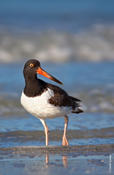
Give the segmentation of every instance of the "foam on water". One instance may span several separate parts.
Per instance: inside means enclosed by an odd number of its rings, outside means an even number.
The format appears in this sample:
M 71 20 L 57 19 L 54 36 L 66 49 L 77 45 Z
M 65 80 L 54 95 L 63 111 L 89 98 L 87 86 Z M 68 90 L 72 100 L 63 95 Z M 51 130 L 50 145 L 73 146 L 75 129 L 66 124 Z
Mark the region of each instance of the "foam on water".
M 13 34 L 6 32 L 0 32 L 0 61 L 3 62 L 10 62 L 20 60 L 22 60 L 26 58 L 40 58 L 41 62 L 42 61 L 63 62 L 71 60 L 95 61 L 110 60 L 114 60 L 114 26 L 112 25 L 94 25 L 94 26 L 84 31 L 75 33 L 66 32 L 62 32 L 53 30 L 49 30 L 45 32 L 33 33 Z

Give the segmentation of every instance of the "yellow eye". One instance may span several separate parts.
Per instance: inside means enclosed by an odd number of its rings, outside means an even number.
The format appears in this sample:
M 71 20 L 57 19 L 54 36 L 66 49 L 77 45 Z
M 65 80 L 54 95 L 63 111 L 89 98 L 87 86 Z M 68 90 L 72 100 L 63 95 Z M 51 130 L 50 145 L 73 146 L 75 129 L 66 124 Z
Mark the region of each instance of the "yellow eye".
M 31 64 L 29 65 L 31 68 L 35 66 L 34 65 L 33 63 L 29 63 Z

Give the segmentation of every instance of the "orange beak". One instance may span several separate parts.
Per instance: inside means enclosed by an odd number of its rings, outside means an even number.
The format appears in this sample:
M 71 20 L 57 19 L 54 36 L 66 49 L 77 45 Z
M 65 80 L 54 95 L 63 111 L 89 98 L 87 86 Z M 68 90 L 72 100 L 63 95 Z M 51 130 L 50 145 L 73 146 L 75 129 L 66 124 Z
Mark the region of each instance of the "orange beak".
M 36 70 L 37 73 L 42 75 L 48 78 L 49 79 L 50 79 L 60 84 L 64 84 L 62 82 L 58 80 L 54 77 L 45 71 L 40 67 Z

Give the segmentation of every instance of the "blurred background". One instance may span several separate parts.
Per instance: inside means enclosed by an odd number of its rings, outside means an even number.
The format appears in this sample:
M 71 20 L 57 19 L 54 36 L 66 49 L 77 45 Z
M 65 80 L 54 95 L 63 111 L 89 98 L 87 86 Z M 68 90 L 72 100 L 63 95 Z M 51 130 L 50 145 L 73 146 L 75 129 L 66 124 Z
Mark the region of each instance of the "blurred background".
M 108 1 L 106 0 L 90 0 L 82 1 L 84 0 L 70 1 L 61 0 L 55 1 L 51 0 L 45 1 L 40 0 L 36 1 L 28 0 L 12 0 L 11 2 L 7 0 L 3 1 L 1 0 L 0 3 L 0 62 L 14 62 L 22 60 L 25 58 L 38 58 L 42 61 L 64 62 L 73 60 L 76 61 L 91 61 L 114 60 L 114 12 L 113 8 L 114 4 L 113 0 Z
M 100 0 L 78 0 L 74 1 L 60 0 L 55 1 L 51 0 L 46 1 L 40 0 L 11 0 L 0 0 L 0 137 L 0 147 L 10 147 L 18 145 L 44 145 L 44 133 L 42 132 L 43 128 L 39 120 L 26 113 L 20 104 L 20 98 L 21 92 L 24 87 L 23 66 L 26 61 L 31 58 L 39 59 L 43 68 L 62 81 L 64 84 L 63 88 L 66 90 L 72 95 L 81 99 L 86 108 L 85 113 L 78 115 L 80 116 L 70 115 L 71 119 L 69 125 L 70 134 L 69 137 L 71 145 L 102 144 L 110 144 L 114 143 L 113 135 L 114 117 L 114 1 Z M 50 139 L 52 145 L 53 144 L 60 145 L 60 139 L 62 135 L 64 120 L 54 119 L 54 120 L 47 120 L 50 130 L 56 130 L 60 133 L 55 136 L 56 132 L 53 133 Z M 39 77 L 47 81 L 49 81 L 41 76 Z

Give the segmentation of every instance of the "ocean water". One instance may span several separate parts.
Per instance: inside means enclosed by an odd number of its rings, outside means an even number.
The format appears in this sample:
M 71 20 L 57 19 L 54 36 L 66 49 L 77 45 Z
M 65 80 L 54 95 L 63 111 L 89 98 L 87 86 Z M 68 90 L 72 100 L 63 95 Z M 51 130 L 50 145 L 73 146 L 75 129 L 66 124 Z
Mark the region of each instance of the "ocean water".
M 113 11 L 114 1 L 112 0 L 109 1 L 105 0 L 87 0 L 67 1 L 63 0 L 55 1 L 50 0 L 46 2 L 39 0 L 40 1 L 24 0 L 19 0 L 11 1 L 5 0 L 7 1 L 0 1 L 0 62 L 9 62 L 22 60 L 26 58 L 36 57 L 43 61 L 64 62 L 71 60 L 86 61 L 91 61 L 114 60 L 114 9 Z
M 114 163 L 114 74 L 114 1 L 100 0 L 80 0 L 72 1 L 63 0 L 54 1 L 50 0 L 46 1 L 19 0 L 6 1 L 0 1 L 0 174 L 8 175 L 12 168 L 12 174 L 37 174 L 61 174 L 72 175 L 76 172 L 79 174 L 103 174 L 114 174 L 113 161 Z M 64 123 L 64 118 L 55 119 L 46 121 L 49 128 L 49 144 L 52 146 L 48 148 L 40 147 L 45 145 L 45 139 L 43 127 L 39 120 L 26 112 L 20 104 L 20 98 L 23 87 L 24 89 L 23 67 L 25 62 L 31 58 L 35 58 L 40 60 L 43 68 L 56 77 L 65 84 L 60 88 L 64 88 L 69 94 L 82 100 L 82 104 L 84 108 L 84 113 L 77 115 L 73 114 L 69 115 L 69 123 L 67 135 L 71 147 L 67 148 L 61 147 L 61 143 Z M 39 77 L 44 80 L 53 83 L 40 75 Z M 50 155 L 50 163 L 47 162 Z

